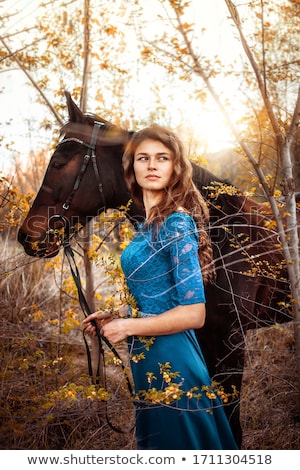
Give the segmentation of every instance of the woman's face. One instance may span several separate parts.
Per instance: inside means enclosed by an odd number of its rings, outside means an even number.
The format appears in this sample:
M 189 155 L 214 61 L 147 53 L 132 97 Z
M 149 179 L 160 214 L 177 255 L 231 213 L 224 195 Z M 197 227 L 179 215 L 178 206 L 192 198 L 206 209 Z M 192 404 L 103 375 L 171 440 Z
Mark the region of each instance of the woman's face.
M 134 156 L 134 170 L 136 179 L 138 184 L 143 190 L 156 191 L 160 192 L 164 190 L 168 187 L 174 168 L 174 153 L 166 147 L 163 143 L 157 140 L 146 139 L 137 146 Z

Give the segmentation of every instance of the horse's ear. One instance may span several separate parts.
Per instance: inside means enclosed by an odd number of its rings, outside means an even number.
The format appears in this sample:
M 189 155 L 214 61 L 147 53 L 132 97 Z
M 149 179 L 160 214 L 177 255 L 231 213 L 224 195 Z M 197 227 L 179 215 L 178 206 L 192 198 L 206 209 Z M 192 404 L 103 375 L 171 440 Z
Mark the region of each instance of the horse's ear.
M 72 98 L 70 93 L 66 91 L 64 92 L 66 97 L 67 105 L 69 116 L 69 120 L 72 122 L 77 122 L 82 123 L 86 122 L 86 118 L 82 112 L 75 103 Z

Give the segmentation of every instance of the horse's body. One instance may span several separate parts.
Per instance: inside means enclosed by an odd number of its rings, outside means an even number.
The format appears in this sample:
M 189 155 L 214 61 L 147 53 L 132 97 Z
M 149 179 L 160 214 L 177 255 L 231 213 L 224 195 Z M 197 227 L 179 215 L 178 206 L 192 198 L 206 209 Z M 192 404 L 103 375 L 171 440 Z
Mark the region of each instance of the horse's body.
M 233 384 L 240 392 L 244 360 L 245 337 L 247 329 L 291 320 L 285 309 L 278 306 L 281 301 L 283 306 L 289 295 L 289 285 L 284 279 L 281 251 L 278 247 L 277 233 L 266 228 L 264 222 L 267 217 L 263 212 L 263 206 L 241 195 L 217 194 L 212 197 L 210 186 L 218 191 L 222 186 L 223 182 L 201 167 L 194 165 L 194 182 L 210 204 L 210 224 L 209 229 L 213 244 L 217 276 L 216 283 L 207 287 L 207 317 L 205 326 L 196 333 L 207 362 L 211 376 L 224 385 L 226 391 L 231 393 Z M 88 219 L 109 208 L 117 208 L 128 203 L 130 197 L 124 181 L 121 160 L 124 146 L 130 137 L 130 133 L 104 123 L 97 137 L 93 136 L 94 119 L 83 115 L 72 100 L 66 93 L 70 120 L 62 130 L 65 139 L 58 146 L 51 159 L 42 185 L 30 210 L 19 231 L 19 241 L 30 256 L 55 256 L 59 251 L 57 231 L 62 227 L 79 225 L 84 226 Z M 239 420 L 239 400 L 225 407 L 237 441 L 241 443 L 241 432 Z M 144 215 L 131 203 L 128 217 L 135 224 Z M 90 162 L 83 168 L 84 155 L 93 153 L 90 144 L 95 139 L 95 159 L 97 167 Z

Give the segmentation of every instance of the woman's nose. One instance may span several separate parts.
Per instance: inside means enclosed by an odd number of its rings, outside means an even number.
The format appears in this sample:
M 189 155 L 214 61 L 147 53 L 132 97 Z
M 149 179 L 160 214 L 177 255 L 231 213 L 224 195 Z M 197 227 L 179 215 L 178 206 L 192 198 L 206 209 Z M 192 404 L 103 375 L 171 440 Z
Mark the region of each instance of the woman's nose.
M 153 170 L 156 169 L 155 159 L 153 158 L 149 158 L 148 163 L 148 168 L 149 170 Z

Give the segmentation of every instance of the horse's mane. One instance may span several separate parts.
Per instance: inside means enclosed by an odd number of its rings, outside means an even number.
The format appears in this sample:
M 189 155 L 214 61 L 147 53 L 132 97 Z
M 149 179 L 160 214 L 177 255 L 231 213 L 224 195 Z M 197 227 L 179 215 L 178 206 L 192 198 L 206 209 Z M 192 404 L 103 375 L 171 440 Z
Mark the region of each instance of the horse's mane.
M 115 125 L 108 121 L 98 115 L 94 113 L 86 113 L 85 116 L 89 124 L 93 125 L 95 121 L 103 124 L 107 127 L 116 127 Z
M 91 136 L 91 130 L 96 122 L 102 124 L 103 126 L 98 136 L 97 141 L 103 145 L 108 146 L 118 146 L 123 147 L 128 141 L 130 137 L 130 133 L 122 129 L 101 117 L 96 114 L 87 113 L 83 115 L 85 119 L 77 120 L 79 121 L 70 119 L 70 120 L 66 122 L 60 130 L 60 136 L 62 136 L 68 132 L 71 132 L 76 135 L 77 134 L 84 141 L 88 142 Z
M 193 180 L 196 186 L 209 205 L 211 214 L 216 213 L 220 216 L 223 214 L 235 214 L 243 210 L 243 205 L 245 201 L 245 197 L 239 189 L 233 184 L 230 181 L 221 179 L 216 176 L 208 170 L 197 164 L 192 161 L 193 173 Z
M 199 190 L 199 185 L 203 186 L 207 186 L 217 181 L 221 183 L 223 181 L 212 173 L 198 164 L 194 162 L 192 162 L 193 172 L 193 179 L 195 183 Z

